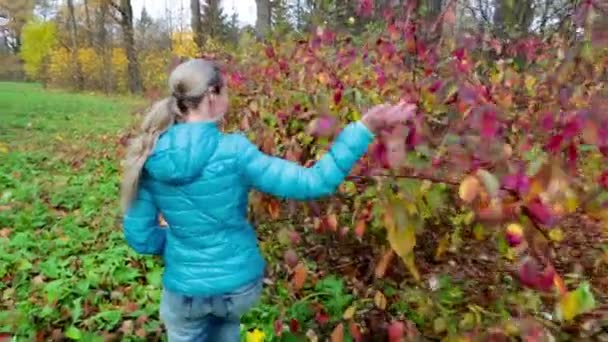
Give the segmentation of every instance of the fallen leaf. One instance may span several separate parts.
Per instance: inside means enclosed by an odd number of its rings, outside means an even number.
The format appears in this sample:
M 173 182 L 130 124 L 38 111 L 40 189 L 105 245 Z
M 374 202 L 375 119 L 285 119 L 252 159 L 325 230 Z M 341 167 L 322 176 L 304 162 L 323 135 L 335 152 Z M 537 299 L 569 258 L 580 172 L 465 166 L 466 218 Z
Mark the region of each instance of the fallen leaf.
M 388 341 L 391 342 L 402 342 L 405 334 L 405 327 L 404 323 L 399 321 L 395 321 L 390 324 L 387 329 L 388 337 Z
M 10 235 L 12 231 L 9 227 L 0 229 L 0 237 L 3 238 L 8 238 Z
M 383 278 L 386 273 L 388 267 L 392 260 L 394 256 L 394 254 L 393 250 L 388 250 L 381 258 L 375 268 L 375 274 L 376 278 Z
M 331 213 L 333 214 L 328 215 L 327 219 L 326 217 L 326 222 L 331 231 L 336 232 L 338 227 L 338 221 L 337 217 L 335 213 Z
M 356 236 L 361 239 L 364 235 L 366 228 L 366 224 L 365 220 L 361 219 L 356 222 L 354 231 Z
M 349 330 L 351 335 L 355 342 L 362 342 L 363 340 L 363 336 L 359 327 L 355 322 L 351 322 L 349 326 Z
M 294 289 L 297 290 L 301 289 L 304 285 L 307 277 L 307 270 L 306 266 L 302 263 L 300 263 L 295 267 L 294 272 L 293 281 Z
M 341 322 L 334 330 L 331 335 L 331 339 L 330 337 L 331 342 L 343 342 L 344 340 L 344 326 Z
M 352 307 L 347 308 L 344 313 L 343 315 L 343 319 L 348 320 L 352 319 L 354 316 L 356 312 L 356 307 L 354 306 L 350 306 Z
M 386 309 L 387 304 L 387 300 L 383 293 L 381 291 L 377 291 L 374 297 L 374 303 L 379 309 L 384 310 Z

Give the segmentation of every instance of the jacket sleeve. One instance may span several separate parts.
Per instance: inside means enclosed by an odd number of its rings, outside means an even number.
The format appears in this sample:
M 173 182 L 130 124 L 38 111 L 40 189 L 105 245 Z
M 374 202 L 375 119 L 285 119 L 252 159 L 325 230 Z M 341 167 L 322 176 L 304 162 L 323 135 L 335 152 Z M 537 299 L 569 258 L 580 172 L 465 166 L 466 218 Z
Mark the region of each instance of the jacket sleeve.
M 137 196 L 127 211 L 123 219 L 124 232 L 126 241 L 130 247 L 140 254 L 155 255 L 162 255 L 165 243 L 166 235 L 166 230 L 161 227 L 158 222 L 158 210 L 152 200 L 152 196 L 146 188 L 140 184 Z
M 332 195 L 344 180 L 358 160 L 367 152 L 368 148 L 374 137 L 367 127 L 360 122 L 355 122 L 348 125 L 338 136 L 327 153 L 313 166 L 308 168 L 286 160 L 264 154 L 257 147 L 244 137 L 241 147 L 239 160 L 242 174 L 249 186 L 266 193 L 279 197 L 300 200 L 309 200 Z

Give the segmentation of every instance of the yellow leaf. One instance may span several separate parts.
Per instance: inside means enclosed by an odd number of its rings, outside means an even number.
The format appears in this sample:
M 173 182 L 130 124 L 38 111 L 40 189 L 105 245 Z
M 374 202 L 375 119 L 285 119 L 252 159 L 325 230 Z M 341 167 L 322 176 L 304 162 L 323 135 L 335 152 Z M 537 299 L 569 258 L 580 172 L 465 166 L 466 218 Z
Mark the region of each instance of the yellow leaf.
M 526 88 L 528 91 L 532 91 L 534 86 L 535 85 L 537 80 L 533 76 L 529 75 L 526 75 L 525 78 L 525 84 Z
M 9 149 L 7 145 L 2 143 L 0 143 L 0 154 L 7 154 L 9 151 Z
M 385 211 L 384 215 L 387 232 L 387 238 L 392 249 L 399 255 L 414 277 L 418 281 L 420 277 L 414 263 L 414 259 L 413 250 L 416 243 L 416 235 L 415 218 L 407 215 L 415 213 L 415 208 L 407 206 L 412 204 L 405 201 L 407 211 L 402 210 L 399 206 L 399 202 L 395 203 L 389 203 Z
M 412 252 L 401 259 L 403 259 L 406 266 L 416 281 L 420 281 L 421 277 L 417 268 L 416 263 L 415 265 L 414 253 Z
M 382 310 L 385 310 L 387 305 L 387 300 L 383 293 L 381 291 L 377 291 L 374 297 L 374 302 L 377 307 Z
M 469 203 L 473 201 L 477 197 L 480 187 L 480 182 L 476 177 L 468 175 L 470 176 L 465 177 L 461 183 L 459 189 L 459 196 L 464 202 Z
M 439 261 L 445 252 L 448 250 L 450 241 L 450 236 L 449 234 L 445 234 L 441 239 L 438 244 L 438 246 L 435 253 L 435 257 L 436 261 Z
M 564 236 L 563 235 L 563 231 L 559 228 L 555 228 L 550 231 L 549 234 L 550 239 L 555 242 L 559 242 L 563 241 Z
M 246 335 L 246 342 L 261 342 L 265 341 L 265 334 L 261 331 L 259 329 L 255 329 L 255 330 L 247 332 Z
M 343 319 L 348 320 L 352 319 L 354 316 L 356 312 L 356 307 L 354 306 L 352 306 L 345 310 L 345 311 L 343 315 Z
M 576 290 L 569 292 L 562 296 L 558 304 L 557 309 L 558 317 L 566 321 L 570 321 L 579 315 L 594 309 L 596 304 L 593 294 L 591 292 L 589 283 L 582 283 Z

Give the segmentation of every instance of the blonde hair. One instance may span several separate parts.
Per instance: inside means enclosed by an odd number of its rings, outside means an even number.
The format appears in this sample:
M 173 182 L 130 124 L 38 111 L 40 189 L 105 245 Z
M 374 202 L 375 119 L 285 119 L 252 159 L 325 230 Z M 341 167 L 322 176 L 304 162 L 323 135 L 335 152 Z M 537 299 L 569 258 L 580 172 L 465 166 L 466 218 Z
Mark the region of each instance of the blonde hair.
M 154 104 L 149 112 L 144 116 L 143 121 L 136 135 L 129 143 L 123 163 L 123 176 L 121 184 L 121 208 L 126 211 L 136 195 L 138 190 L 142 169 L 158 138 L 174 124 L 183 121 L 189 110 L 197 108 L 208 93 L 219 93 L 224 85 L 219 69 L 214 63 L 203 59 L 192 59 L 177 66 L 170 75 L 168 83 L 171 96 L 159 101 Z

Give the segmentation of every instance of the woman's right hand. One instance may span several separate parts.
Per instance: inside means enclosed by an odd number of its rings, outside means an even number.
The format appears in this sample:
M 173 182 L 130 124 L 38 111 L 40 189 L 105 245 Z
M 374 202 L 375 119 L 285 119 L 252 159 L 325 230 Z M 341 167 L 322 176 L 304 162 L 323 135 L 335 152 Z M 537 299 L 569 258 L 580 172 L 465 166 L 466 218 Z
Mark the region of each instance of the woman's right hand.
M 416 104 L 401 102 L 398 105 L 383 104 L 375 106 L 368 110 L 363 116 L 361 120 L 364 125 L 373 133 L 376 134 L 380 133 L 384 129 L 399 123 L 404 123 L 414 115 L 417 108 Z

